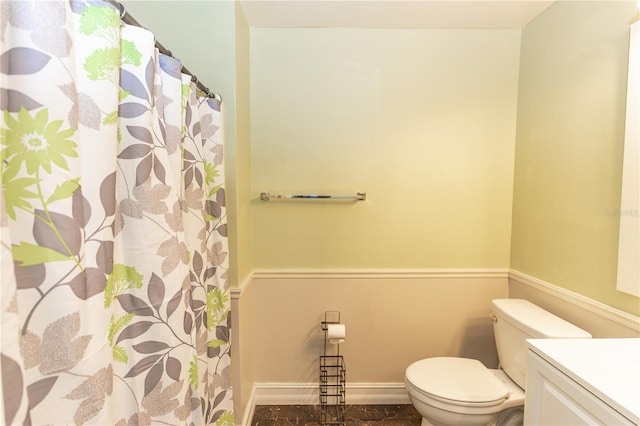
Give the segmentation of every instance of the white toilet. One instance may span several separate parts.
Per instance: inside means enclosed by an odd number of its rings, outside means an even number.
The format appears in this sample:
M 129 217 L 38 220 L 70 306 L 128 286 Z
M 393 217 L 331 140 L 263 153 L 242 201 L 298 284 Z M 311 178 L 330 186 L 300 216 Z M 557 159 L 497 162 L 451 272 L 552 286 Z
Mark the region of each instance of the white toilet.
M 422 426 L 463 426 L 488 425 L 509 426 L 522 425 L 523 419 L 527 348 L 525 340 L 531 338 L 591 338 L 589 333 L 535 305 L 523 299 L 497 299 L 492 301 L 492 317 L 500 367 L 496 370 L 487 368 L 479 361 L 467 358 L 443 357 L 428 358 L 413 363 L 406 369 L 405 380 L 410 399 L 417 410 L 423 417 Z

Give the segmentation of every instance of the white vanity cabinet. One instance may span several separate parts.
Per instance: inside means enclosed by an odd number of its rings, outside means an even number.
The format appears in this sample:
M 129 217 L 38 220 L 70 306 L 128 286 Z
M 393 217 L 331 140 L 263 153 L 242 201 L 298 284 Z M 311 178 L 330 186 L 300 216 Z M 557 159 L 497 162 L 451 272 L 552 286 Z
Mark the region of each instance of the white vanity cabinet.
M 525 413 L 524 424 L 533 426 L 622 425 L 638 425 L 640 421 L 640 339 L 528 339 L 528 350 Z

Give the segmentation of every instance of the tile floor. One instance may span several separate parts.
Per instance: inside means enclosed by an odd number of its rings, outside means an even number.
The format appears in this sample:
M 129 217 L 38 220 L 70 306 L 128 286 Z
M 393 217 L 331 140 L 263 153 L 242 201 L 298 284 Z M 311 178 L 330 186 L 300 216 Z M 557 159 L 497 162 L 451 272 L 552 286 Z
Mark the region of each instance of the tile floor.
M 345 426 L 419 426 L 422 419 L 412 405 L 407 405 L 347 405 L 345 409 Z M 292 425 L 315 426 L 319 425 L 319 407 L 311 405 L 265 405 L 256 407 L 253 418 L 252 426 L 281 426 Z

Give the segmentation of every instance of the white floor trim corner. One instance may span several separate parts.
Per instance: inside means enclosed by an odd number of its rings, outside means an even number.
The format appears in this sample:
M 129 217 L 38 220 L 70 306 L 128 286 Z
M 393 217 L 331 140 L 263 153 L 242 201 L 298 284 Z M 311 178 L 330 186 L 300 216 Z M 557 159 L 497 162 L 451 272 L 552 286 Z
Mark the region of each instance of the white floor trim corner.
M 235 422 L 235 426 L 250 426 L 252 422 L 255 411 L 256 403 L 256 390 L 255 385 L 252 389 L 247 405 L 243 414 L 242 418 L 240 419 L 236 417 Z

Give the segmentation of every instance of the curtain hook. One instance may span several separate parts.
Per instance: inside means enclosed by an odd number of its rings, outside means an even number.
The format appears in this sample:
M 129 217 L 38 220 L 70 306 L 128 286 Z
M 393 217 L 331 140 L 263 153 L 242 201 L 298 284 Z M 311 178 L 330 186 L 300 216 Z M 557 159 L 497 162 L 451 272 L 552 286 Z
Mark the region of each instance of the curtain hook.
M 124 21 L 125 17 L 127 14 L 125 7 L 122 3 L 118 1 L 114 1 L 115 5 L 119 10 L 120 19 Z

